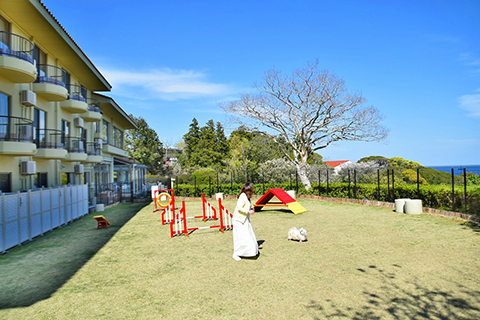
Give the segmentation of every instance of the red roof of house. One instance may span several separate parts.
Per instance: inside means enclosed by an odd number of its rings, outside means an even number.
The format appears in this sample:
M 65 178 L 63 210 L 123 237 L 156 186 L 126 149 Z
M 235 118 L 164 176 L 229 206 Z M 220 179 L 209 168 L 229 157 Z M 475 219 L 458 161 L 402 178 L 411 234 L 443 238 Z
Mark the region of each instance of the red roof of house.
M 349 160 L 341 160 L 339 161 L 326 161 L 326 164 L 329 166 L 334 168 L 344 163 L 349 162 L 351 161 Z

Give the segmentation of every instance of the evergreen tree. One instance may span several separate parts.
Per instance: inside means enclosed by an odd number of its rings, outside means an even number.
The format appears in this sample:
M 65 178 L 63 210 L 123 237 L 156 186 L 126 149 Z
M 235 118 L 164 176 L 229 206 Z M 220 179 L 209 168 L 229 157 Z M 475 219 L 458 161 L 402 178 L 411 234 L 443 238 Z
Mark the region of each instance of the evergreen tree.
M 125 145 L 130 157 L 135 161 L 144 165 L 148 166 L 148 172 L 151 174 L 162 174 L 164 153 L 163 145 L 160 141 L 155 131 L 151 128 L 149 126 L 145 119 L 141 117 L 136 117 L 130 115 L 137 125 L 137 129 L 131 129 L 126 131 L 125 140 Z
M 198 125 L 198 121 L 194 117 L 189 127 L 189 132 L 184 135 L 183 138 L 185 144 L 184 153 L 185 156 L 182 160 L 182 165 L 186 167 L 191 167 L 196 165 L 198 161 L 198 157 L 199 155 L 197 151 L 199 146 L 200 140 L 200 129 Z

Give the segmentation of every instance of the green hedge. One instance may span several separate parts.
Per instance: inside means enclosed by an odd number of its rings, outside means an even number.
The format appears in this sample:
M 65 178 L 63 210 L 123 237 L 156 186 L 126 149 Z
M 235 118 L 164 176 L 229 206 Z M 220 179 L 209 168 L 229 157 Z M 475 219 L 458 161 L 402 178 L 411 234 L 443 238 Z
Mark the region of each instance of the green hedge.
M 285 190 L 295 190 L 297 194 L 306 194 L 342 198 L 350 198 L 374 200 L 392 202 L 396 199 L 401 198 L 421 199 L 425 207 L 447 210 L 452 210 L 452 190 L 450 185 L 422 185 L 417 195 L 417 185 L 396 185 L 394 190 L 388 189 L 386 185 L 381 185 L 379 190 L 377 185 L 371 184 L 359 184 L 355 187 L 353 184 L 343 183 L 334 183 L 327 185 L 323 183 L 320 186 L 320 193 L 318 184 L 313 184 L 311 189 L 307 191 L 303 186 L 299 185 L 298 190 L 296 186 L 289 183 L 280 183 L 272 184 L 267 183 L 263 184 L 255 184 L 254 193 L 260 195 L 269 190 L 275 188 L 281 188 Z M 243 184 L 237 183 L 231 184 L 221 184 L 217 186 L 216 184 L 199 184 L 195 185 L 185 184 L 175 184 L 175 194 L 179 196 L 199 197 L 203 192 L 208 197 L 213 195 L 218 192 L 222 192 L 225 195 L 237 195 Z M 459 186 L 455 189 L 454 198 L 454 211 L 465 212 L 472 214 L 480 215 L 480 186 L 468 186 L 466 199 L 467 205 L 465 211 L 465 199 L 463 186 Z

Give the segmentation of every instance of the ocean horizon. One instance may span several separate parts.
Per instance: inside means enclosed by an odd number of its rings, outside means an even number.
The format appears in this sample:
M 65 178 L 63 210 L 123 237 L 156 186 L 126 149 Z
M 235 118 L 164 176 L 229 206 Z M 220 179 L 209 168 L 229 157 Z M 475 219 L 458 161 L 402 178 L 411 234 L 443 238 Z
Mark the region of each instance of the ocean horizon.
M 426 166 L 424 167 L 432 168 L 436 170 L 451 173 L 452 167 L 454 170 L 454 174 L 457 175 L 463 174 L 463 170 L 465 167 L 466 171 L 466 172 L 470 172 L 476 174 L 480 174 L 480 164 L 476 165 L 452 165 L 432 166 Z

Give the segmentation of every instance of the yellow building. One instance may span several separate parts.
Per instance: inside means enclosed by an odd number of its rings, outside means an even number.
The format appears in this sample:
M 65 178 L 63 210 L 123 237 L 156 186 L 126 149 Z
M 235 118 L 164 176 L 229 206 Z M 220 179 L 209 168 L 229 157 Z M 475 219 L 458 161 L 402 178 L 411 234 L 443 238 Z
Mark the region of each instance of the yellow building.
M 112 87 L 85 54 L 40 0 L 2 0 L 0 7 L 0 190 L 4 193 L 32 190 L 37 188 L 84 184 L 88 184 L 90 204 L 95 204 L 95 193 L 101 184 L 113 183 L 116 175 L 114 169 L 116 162 L 123 163 L 128 154 L 124 149 L 124 132 L 128 129 L 136 128 L 136 124 L 113 99 L 96 92 L 108 92 Z

